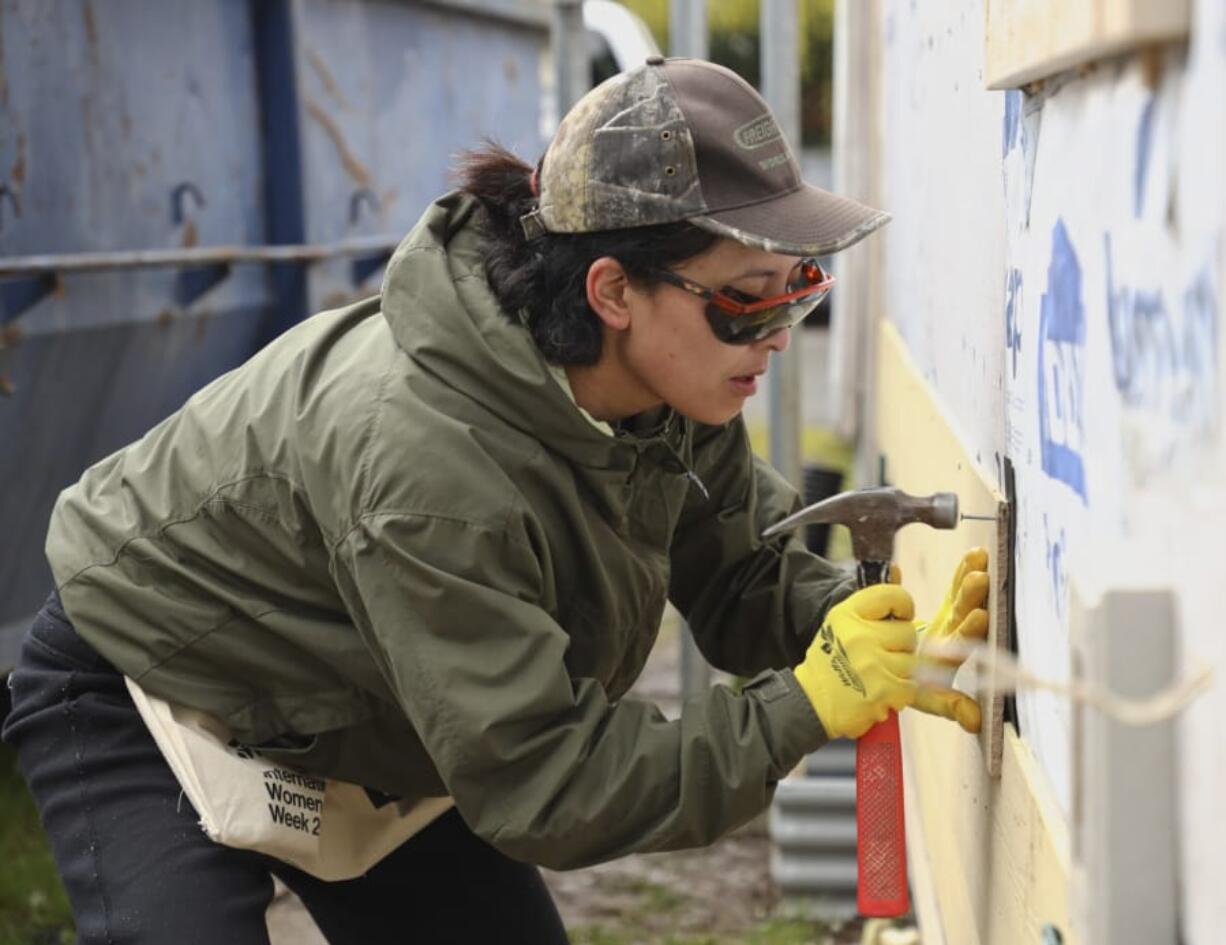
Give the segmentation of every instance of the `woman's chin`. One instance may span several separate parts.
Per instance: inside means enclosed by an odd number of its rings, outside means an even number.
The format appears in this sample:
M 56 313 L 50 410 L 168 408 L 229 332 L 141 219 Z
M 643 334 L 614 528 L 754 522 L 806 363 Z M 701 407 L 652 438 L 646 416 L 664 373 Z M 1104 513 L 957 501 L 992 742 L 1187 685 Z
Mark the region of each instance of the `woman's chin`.
M 740 414 L 743 407 L 743 402 L 727 404 L 713 404 L 691 405 L 686 408 L 675 406 L 676 411 L 694 422 L 710 426 L 718 426 L 728 423 Z

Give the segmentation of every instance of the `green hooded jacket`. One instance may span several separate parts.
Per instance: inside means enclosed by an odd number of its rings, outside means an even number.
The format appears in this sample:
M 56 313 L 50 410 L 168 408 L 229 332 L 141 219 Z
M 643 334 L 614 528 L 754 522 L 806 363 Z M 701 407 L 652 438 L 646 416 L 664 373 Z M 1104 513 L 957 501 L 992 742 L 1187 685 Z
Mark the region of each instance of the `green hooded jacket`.
M 741 419 L 720 427 L 700 426 L 665 410 L 629 431 L 603 431 L 578 409 L 521 325 L 502 314 L 485 280 L 476 201 L 453 193 L 432 204 L 389 263 L 381 296 L 304 320 L 237 369 L 215 380 L 140 440 L 95 465 L 56 503 L 46 548 L 64 605 L 81 636 L 150 693 L 212 713 L 271 758 L 403 797 L 450 796 L 472 830 L 512 857 L 556 868 L 577 867 L 628 853 L 705 845 L 764 809 L 778 780 L 826 739 L 811 705 L 787 668 L 801 661 L 819 618 L 853 588 L 847 576 L 790 538 L 763 544 L 758 534 L 797 506 L 795 491 L 752 455 Z M 623 698 L 652 648 L 667 598 L 685 614 L 713 666 L 755 679 L 740 693 L 718 686 L 686 702 L 680 720 L 666 720 L 652 704 Z

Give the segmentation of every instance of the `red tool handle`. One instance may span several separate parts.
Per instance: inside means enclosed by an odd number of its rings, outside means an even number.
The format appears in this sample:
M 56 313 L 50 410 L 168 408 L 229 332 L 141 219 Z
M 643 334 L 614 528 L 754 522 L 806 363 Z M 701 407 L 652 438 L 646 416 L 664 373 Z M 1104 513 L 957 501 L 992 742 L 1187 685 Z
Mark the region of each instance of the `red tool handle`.
M 858 740 L 856 754 L 856 801 L 858 878 L 857 895 L 858 911 L 866 917 L 897 917 L 909 911 L 901 749 L 897 712 L 891 711 L 886 720 L 874 726 Z

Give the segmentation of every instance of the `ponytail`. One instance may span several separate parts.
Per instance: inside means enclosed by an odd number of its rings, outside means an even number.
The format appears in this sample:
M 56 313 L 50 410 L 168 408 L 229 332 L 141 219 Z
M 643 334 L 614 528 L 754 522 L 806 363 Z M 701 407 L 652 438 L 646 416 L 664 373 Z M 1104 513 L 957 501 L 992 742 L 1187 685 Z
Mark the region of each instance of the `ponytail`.
M 482 225 L 486 239 L 486 275 L 492 292 L 509 319 L 524 319 L 541 353 L 549 362 L 562 365 L 591 365 L 601 354 L 602 322 L 587 302 L 586 275 L 592 261 L 605 256 L 616 258 L 631 278 L 648 289 L 659 283 L 652 270 L 678 265 L 706 251 L 719 237 L 684 222 L 593 233 L 571 234 L 548 233 L 528 242 L 519 219 L 537 207 L 533 185 L 534 168 L 494 142 L 487 142 L 483 148 L 462 153 L 457 167 L 460 189 L 476 198 L 482 207 Z

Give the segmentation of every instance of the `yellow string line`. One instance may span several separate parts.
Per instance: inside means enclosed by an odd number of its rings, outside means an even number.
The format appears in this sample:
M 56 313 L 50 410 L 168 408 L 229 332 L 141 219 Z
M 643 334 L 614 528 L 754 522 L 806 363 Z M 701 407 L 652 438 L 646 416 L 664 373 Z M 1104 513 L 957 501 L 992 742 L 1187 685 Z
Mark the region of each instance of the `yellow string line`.
M 1202 665 L 1189 676 L 1145 698 L 1124 697 L 1104 686 L 1081 679 L 1071 679 L 1067 682 L 1044 678 L 1022 667 L 1013 653 L 986 646 L 934 641 L 924 647 L 924 657 L 937 656 L 950 660 L 964 659 L 977 675 L 977 680 L 984 684 L 994 676 L 997 693 L 1008 694 L 1026 690 L 1041 690 L 1064 696 L 1072 701 L 1090 705 L 1122 723 L 1136 726 L 1147 725 L 1174 717 L 1212 686 L 1215 678 L 1214 666 Z M 921 663 L 916 672 L 915 682 L 948 685 L 948 670 L 938 666 L 926 666 Z

